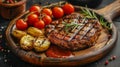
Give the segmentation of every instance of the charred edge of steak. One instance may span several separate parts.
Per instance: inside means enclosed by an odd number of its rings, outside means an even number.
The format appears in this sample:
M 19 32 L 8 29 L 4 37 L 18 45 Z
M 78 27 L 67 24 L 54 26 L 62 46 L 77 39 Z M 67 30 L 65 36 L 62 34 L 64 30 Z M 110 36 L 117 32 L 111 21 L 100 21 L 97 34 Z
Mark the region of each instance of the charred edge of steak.
M 73 14 L 69 15 L 61 19 L 54 21 L 49 25 L 46 27 L 46 32 L 49 40 L 54 44 L 66 49 L 73 50 L 79 50 L 87 48 L 93 46 L 96 42 L 100 34 L 100 26 L 98 22 L 98 20 L 92 19 L 84 19 L 78 14 Z M 64 31 L 65 25 L 61 22 L 65 21 L 63 22 L 71 23 L 71 21 L 72 19 L 75 23 L 76 21 L 78 25 L 80 25 L 74 28 L 70 28 L 68 33 Z
M 54 34 L 50 34 L 49 38 L 52 43 L 64 49 L 72 50 L 73 51 L 85 49 L 90 47 L 94 45 L 95 45 L 96 41 L 97 40 L 99 35 L 100 35 L 100 33 L 96 33 L 95 35 L 90 38 L 85 37 L 81 40 L 74 39 L 69 42 L 65 40 L 61 39 L 57 39 L 59 38 L 55 36 L 57 35 L 57 36 L 61 36 L 63 35 L 58 35 L 56 33 L 52 33 Z M 65 37 L 66 39 L 70 37 Z

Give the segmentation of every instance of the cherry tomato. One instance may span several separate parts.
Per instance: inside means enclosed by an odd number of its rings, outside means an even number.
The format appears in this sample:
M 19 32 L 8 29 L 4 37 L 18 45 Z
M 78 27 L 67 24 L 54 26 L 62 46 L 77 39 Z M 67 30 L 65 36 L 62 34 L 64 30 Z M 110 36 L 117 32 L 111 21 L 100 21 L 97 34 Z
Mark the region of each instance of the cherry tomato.
M 22 19 L 18 19 L 16 22 L 16 28 L 20 30 L 26 30 L 28 26 L 27 23 L 28 22 L 26 22 Z
M 34 24 L 34 27 L 39 28 L 37 29 L 41 29 L 44 28 L 45 24 L 43 20 L 40 20 Z
M 52 10 L 48 8 L 44 8 L 42 11 L 42 13 L 46 14 L 50 16 L 52 15 Z
M 47 25 L 51 23 L 52 22 L 52 18 L 50 16 L 46 15 L 41 19 L 45 22 L 45 25 Z
M 33 26 L 35 22 L 38 22 L 39 20 L 38 16 L 35 14 L 30 14 L 28 17 L 28 21 L 27 19 L 28 25 L 29 25 Z
M 67 50 L 62 49 L 56 46 L 52 46 L 54 45 L 50 46 L 50 48 L 46 51 L 46 55 L 49 57 L 60 58 L 64 58 L 73 56 L 72 52 Z
M 74 12 L 74 10 L 75 10 L 73 5 L 71 4 L 66 4 L 63 6 L 63 10 L 65 14 L 70 14 Z
M 31 12 L 35 12 L 35 15 L 36 13 L 39 17 L 40 11 L 40 7 L 36 5 L 32 6 L 31 6 L 29 10 Z
M 63 17 L 64 13 L 63 9 L 60 7 L 54 7 L 52 10 L 53 15 L 55 18 L 59 18 Z

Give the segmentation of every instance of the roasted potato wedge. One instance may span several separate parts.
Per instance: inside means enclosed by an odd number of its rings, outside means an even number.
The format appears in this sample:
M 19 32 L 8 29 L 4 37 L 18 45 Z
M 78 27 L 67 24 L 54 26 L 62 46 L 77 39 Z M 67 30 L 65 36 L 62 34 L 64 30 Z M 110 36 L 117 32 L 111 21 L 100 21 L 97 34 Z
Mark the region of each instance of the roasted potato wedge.
M 12 33 L 12 34 L 15 38 L 20 39 L 25 35 L 27 35 L 27 33 L 23 31 L 19 30 L 15 29 L 17 30 L 13 30 Z
M 48 49 L 50 45 L 50 42 L 47 38 L 43 37 L 38 37 L 35 41 L 33 46 L 36 52 L 42 52 Z
M 44 36 L 44 32 L 43 34 L 42 30 L 39 29 L 34 27 L 30 27 L 27 29 L 27 33 L 31 35 L 36 37 L 40 36 Z
M 29 35 L 26 35 L 22 37 L 20 41 L 20 47 L 25 50 L 32 50 L 33 48 L 33 43 L 35 38 L 33 36 Z

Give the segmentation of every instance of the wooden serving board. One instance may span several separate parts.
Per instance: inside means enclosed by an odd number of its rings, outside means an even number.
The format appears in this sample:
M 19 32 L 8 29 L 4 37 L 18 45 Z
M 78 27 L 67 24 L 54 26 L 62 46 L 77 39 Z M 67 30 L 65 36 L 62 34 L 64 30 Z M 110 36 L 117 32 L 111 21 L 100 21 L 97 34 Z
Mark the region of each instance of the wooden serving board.
M 30 63 L 37 65 L 44 66 L 50 66 L 48 65 L 57 66 L 55 65 L 60 66 L 70 66 L 83 65 L 88 63 L 93 62 L 105 56 L 114 46 L 117 39 L 117 30 L 114 24 L 113 24 L 111 19 L 113 19 L 120 11 L 120 0 L 116 0 L 115 2 L 110 5 L 105 7 L 105 8 L 98 10 L 92 10 L 90 11 L 94 11 L 99 15 L 100 15 L 104 16 L 106 20 L 112 24 L 112 36 L 108 41 L 108 34 L 104 32 L 106 31 L 104 29 L 101 31 L 102 35 L 98 38 L 97 42 L 94 46 L 87 49 L 73 52 L 75 55 L 74 57 L 66 58 L 54 58 L 48 57 L 43 53 L 37 53 L 33 51 L 28 51 L 22 50 L 19 46 L 15 45 L 17 44 L 15 40 L 12 36 L 11 33 L 13 29 L 14 31 L 15 27 L 15 21 L 22 17 L 28 13 L 30 12 L 28 11 L 21 15 L 11 21 L 6 30 L 6 40 L 8 44 L 8 45 L 13 52 L 23 60 Z M 77 10 L 80 10 L 80 6 L 75 6 L 76 11 Z

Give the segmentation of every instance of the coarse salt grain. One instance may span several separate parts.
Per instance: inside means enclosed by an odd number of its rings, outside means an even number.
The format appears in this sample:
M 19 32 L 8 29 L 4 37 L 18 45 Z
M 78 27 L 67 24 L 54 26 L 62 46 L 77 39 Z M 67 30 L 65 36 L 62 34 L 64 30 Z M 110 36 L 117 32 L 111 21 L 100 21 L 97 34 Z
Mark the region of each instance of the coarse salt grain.
M 2 53 L 4 50 L 5 49 L 1 49 Z
M 7 50 L 8 54 L 10 51 L 11 50 Z
M 0 35 L 0 38 L 2 38 L 2 35 Z
M 4 62 L 7 62 L 7 59 L 5 59 Z

